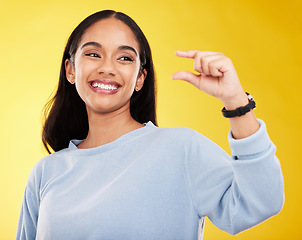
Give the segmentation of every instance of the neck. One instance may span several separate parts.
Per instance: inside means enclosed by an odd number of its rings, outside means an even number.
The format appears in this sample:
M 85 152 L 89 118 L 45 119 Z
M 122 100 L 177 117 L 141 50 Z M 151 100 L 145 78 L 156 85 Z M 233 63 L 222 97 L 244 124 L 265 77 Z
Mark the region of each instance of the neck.
M 125 134 L 136 129 L 143 127 L 143 124 L 139 123 L 132 118 L 130 113 L 130 109 L 119 112 L 115 112 L 104 114 L 100 114 L 94 113 L 87 111 L 88 116 L 89 128 L 88 134 L 86 139 L 82 143 L 78 145 L 78 148 L 91 148 L 103 145 L 111 142 L 115 140 Z

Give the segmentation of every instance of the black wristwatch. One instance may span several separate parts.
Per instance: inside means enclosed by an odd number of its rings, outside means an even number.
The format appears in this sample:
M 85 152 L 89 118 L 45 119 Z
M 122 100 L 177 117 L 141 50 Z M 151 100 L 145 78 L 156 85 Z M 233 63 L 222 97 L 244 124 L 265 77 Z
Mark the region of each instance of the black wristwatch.
M 234 110 L 229 111 L 225 109 L 225 106 L 222 110 L 222 113 L 224 117 L 229 118 L 238 117 L 244 115 L 251 110 L 256 108 L 256 106 L 255 102 L 253 98 L 250 94 L 246 92 L 247 96 L 249 100 L 249 103 L 246 105 L 242 107 L 240 107 Z

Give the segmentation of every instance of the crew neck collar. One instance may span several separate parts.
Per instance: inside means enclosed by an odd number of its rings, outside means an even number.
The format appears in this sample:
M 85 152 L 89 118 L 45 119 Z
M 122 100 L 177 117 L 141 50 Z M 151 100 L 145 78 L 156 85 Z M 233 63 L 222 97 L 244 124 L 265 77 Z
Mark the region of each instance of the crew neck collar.
M 145 134 L 151 131 L 156 128 L 158 128 L 150 121 L 146 123 L 143 124 L 146 126 L 131 131 L 125 134 L 113 141 L 109 143 L 96 147 L 92 148 L 80 149 L 77 147 L 84 139 L 80 140 L 74 139 L 69 142 L 68 150 L 73 151 L 77 154 L 89 155 L 102 152 L 109 151 L 116 148 L 117 146 L 132 140 Z

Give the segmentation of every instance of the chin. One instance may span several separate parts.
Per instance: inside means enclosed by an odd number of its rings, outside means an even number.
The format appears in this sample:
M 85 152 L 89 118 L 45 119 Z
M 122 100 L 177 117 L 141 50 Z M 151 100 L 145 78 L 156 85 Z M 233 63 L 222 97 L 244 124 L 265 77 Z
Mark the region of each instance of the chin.
M 130 102 L 126 104 L 112 104 L 112 102 L 105 104 L 107 103 L 102 102 L 101 104 L 97 104 L 88 108 L 86 104 L 87 112 L 89 112 L 91 114 L 103 114 L 101 115 L 107 114 L 111 114 L 115 113 L 118 114 L 127 111 L 130 113 Z

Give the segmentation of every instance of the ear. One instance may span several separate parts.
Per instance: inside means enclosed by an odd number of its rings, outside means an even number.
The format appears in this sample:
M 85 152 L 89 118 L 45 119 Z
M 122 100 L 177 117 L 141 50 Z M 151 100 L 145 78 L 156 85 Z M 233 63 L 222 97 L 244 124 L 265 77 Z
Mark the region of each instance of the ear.
M 68 59 L 66 59 L 65 62 L 66 77 L 68 81 L 72 84 L 76 83 L 75 82 L 75 77 L 74 68 L 70 60 Z
M 136 91 L 140 91 L 143 86 L 145 78 L 146 78 L 147 74 L 146 68 L 145 70 L 144 68 L 143 70 L 140 74 L 136 82 L 136 86 L 135 89 Z

